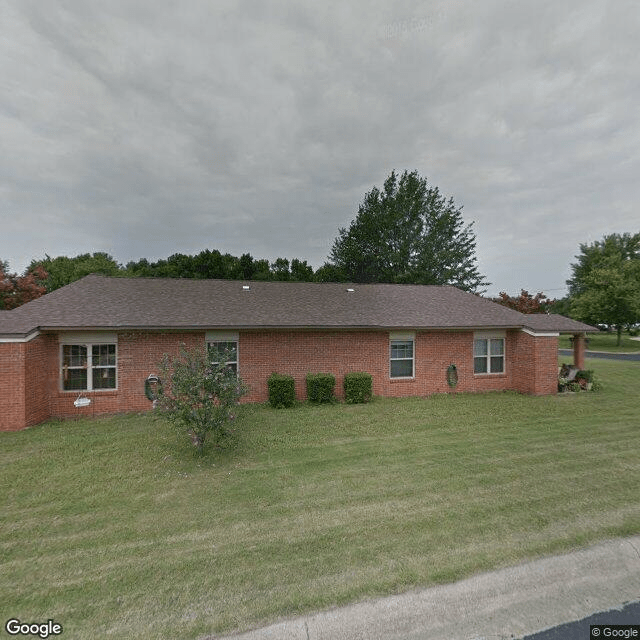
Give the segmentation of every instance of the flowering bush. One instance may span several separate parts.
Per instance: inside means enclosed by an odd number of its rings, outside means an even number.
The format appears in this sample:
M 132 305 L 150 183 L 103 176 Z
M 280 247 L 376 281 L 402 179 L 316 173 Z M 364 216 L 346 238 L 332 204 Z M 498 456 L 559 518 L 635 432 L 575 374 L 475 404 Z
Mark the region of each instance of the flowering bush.
M 214 444 L 219 444 L 229 433 L 240 397 L 246 393 L 246 388 L 233 369 L 226 364 L 228 360 L 224 354 L 210 353 L 205 347 L 188 350 L 182 347 L 179 356 L 172 358 L 165 354 L 160 364 L 160 378 L 163 383 L 159 386 L 156 408 L 174 424 L 180 428 L 185 429 L 195 447 L 202 453 L 207 435 L 212 436 Z

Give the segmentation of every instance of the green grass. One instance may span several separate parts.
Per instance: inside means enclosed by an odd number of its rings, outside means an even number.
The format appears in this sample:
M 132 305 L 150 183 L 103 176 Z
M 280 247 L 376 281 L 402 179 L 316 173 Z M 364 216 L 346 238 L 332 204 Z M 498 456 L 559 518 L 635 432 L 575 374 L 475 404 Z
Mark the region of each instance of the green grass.
M 620 346 L 617 345 L 617 333 L 600 332 L 598 333 L 591 333 L 587 335 L 588 342 L 587 347 L 588 350 L 599 351 L 623 353 L 628 352 L 640 352 L 640 340 L 634 340 L 626 333 L 622 333 Z M 570 337 L 567 335 L 561 335 L 559 341 L 559 348 L 564 349 L 571 349 Z
M 164 422 L 140 415 L 50 423 L 19 432 L 0 434 L 0 516 L 0 616 L 28 621 L 57 620 L 70 638 L 194 638 L 256 626 L 284 617 L 362 599 L 455 580 L 482 571 L 640 531 L 640 431 L 638 423 L 639 364 L 589 360 L 603 386 L 601 392 L 537 398 L 508 393 L 437 396 L 425 399 L 377 400 L 369 405 L 302 406 L 278 411 L 257 405 L 242 408 L 235 449 L 213 452 L 204 459 L 195 457 L 184 440 Z

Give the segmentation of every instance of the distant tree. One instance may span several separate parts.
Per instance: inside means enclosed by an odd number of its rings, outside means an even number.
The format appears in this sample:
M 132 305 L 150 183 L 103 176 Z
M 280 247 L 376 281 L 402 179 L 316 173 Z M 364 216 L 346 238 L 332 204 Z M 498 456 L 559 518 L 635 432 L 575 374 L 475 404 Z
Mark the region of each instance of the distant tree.
M 284 258 L 277 258 L 271 265 L 271 279 L 278 281 L 289 281 L 291 278 L 289 260 Z
M 192 256 L 180 253 L 176 253 L 167 258 L 166 262 L 166 266 L 168 277 L 177 278 L 192 278 L 196 277 L 194 265 L 194 260 Z
M 28 268 L 22 276 L 15 273 L 10 273 L 8 262 L 0 260 L 0 310 L 9 310 L 14 309 L 26 303 L 36 299 L 45 294 L 47 290 L 44 284 L 47 278 L 47 272 L 40 266 L 36 266 L 32 268 Z
M 240 269 L 241 279 L 245 280 L 249 280 L 253 279 L 257 269 L 256 264 L 253 258 L 250 253 L 245 253 L 240 257 L 239 264 Z
M 41 267 L 48 275 L 43 283 L 48 293 L 77 280 L 87 275 L 94 273 L 110 276 L 121 275 L 121 267 L 108 253 L 97 252 L 92 254 L 86 253 L 72 258 L 64 256 L 53 258 L 47 255 L 44 260 L 33 260 L 28 267 L 28 272 L 33 272 L 37 267 Z
M 567 282 L 570 298 L 585 292 L 589 285 L 589 277 L 592 270 L 599 267 L 606 267 L 610 265 L 612 260 L 623 262 L 640 259 L 640 233 L 632 234 L 628 233 L 620 234 L 605 235 L 602 240 L 596 241 L 590 244 L 580 243 L 580 253 L 576 258 L 577 262 L 571 264 L 572 276 Z
M 314 280 L 314 269 L 305 261 L 301 261 L 295 257 L 291 262 L 291 266 L 290 271 L 292 280 L 298 282 L 310 282 Z
M 575 296 L 572 301 L 573 316 L 590 324 L 604 324 L 614 327 L 617 332 L 617 345 L 621 345 L 621 337 L 624 327 L 640 322 L 640 259 L 624 260 L 619 257 L 609 259 L 591 270 L 588 275 L 584 277 L 582 292 Z
M 509 296 L 506 292 L 500 292 L 498 298 L 493 298 L 494 302 L 526 314 L 548 313 L 550 309 L 556 302 L 556 300 L 550 299 L 541 292 L 538 293 L 533 296 L 527 291 L 522 289 L 520 295 L 516 297 Z
M 548 310 L 551 313 L 563 315 L 571 318 L 571 300 L 568 295 L 560 299 L 553 300 Z
M 341 228 L 331 250 L 330 261 L 349 280 L 362 283 L 377 282 L 452 285 L 468 291 L 476 292 L 489 284 L 477 270 L 475 248 L 476 241 L 471 224 L 464 225 L 460 208 L 456 207 L 452 199 L 446 200 L 436 187 L 428 187 L 427 180 L 414 171 L 410 173 L 406 171 L 400 177 L 393 171 L 381 190 L 376 187 L 366 194 L 349 229 Z
M 125 271 L 125 275 L 132 277 L 153 277 L 155 270 L 153 265 L 145 257 L 136 262 L 131 261 L 126 264 Z
M 580 244 L 581 253 L 576 257 L 577 262 L 572 264 L 572 277 L 568 280 L 572 317 L 593 324 L 604 324 L 616 329 L 618 336 L 618 346 L 621 342 L 621 335 L 625 326 L 640 322 L 640 233 L 632 233 L 605 235 L 602 240 L 587 244 Z
M 314 275 L 314 281 L 319 282 L 347 282 L 348 280 L 347 276 L 341 268 L 326 261 L 321 267 L 317 269 Z
M 271 274 L 269 261 L 265 259 L 254 260 L 255 271 L 252 279 L 255 280 L 267 281 L 271 279 Z
M 313 268 L 303 261 L 294 258 L 291 262 L 285 258 L 279 258 L 271 265 L 267 259 L 256 260 L 247 252 L 239 258 L 228 253 L 222 254 L 217 250 L 206 249 L 195 255 L 176 253 L 167 258 L 151 262 L 145 258 L 135 261 L 129 261 L 124 268 L 106 253 L 85 254 L 74 257 L 61 256 L 54 258 L 48 256 L 43 260 L 33 260 L 29 269 L 41 266 L 50 274 L 46 282 L 47 291 L 52 291 L 92 273 L 98 273 L 110 276 L 208 279 L 257 280 L 286 280 L 311 281 L 314 277 Z

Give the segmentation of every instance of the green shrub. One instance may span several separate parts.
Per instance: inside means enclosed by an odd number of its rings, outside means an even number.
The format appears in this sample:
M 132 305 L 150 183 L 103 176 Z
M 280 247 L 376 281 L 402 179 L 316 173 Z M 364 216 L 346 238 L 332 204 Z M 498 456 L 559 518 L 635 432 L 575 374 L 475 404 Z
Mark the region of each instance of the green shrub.
M 578 383 L 580 380 L 584 380 L 588 383 L 593 382 L 594 370 L 579 370 L 576 374 L 575 379 Z
M 361 403 L 365 403 L 370 401 L 372 397 L 372 378 L 371 374 L 364 372 L 353 372 L 345 374 L 343 386 L 345 397 L 345 401 L 350 404 Z
M 310 402 L 323 403 L 331 402 L 334 398 L 335 384 L 335 376 L 329 373 L 321 373 L 313 374 L 309 373 L 306 377 L 306 381 L 307 397 Z
M 295 382 L 292 376 L 273 373 L 268 379 L 268 395 L 270 405 L 275 408 L 287 408 L 292 407 L 295 403 Z

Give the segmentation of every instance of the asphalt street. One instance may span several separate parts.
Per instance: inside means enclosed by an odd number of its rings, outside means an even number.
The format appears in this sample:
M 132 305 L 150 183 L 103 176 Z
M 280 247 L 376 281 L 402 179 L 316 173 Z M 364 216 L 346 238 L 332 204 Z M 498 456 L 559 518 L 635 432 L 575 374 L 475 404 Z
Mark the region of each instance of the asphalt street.
M 620 638 L 640 638 L 640 602 L 634 602 L 618 608 L 592 615 L 582 620 L 561 625 L 551 629 L 527 636 L 522 640 L 586 640 L 592 638 L 609 638 L 613 637 Z M 626 626 L 638 629 L 636 635 L 621 633 L 612 636 L 618 626 Z M 605 628 L 591 634 L 591 627 L 597 625 Z M 612 628 L 610 632 L 605 631 L 607 627 Z

